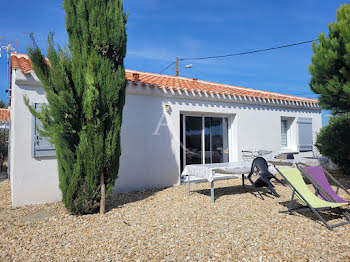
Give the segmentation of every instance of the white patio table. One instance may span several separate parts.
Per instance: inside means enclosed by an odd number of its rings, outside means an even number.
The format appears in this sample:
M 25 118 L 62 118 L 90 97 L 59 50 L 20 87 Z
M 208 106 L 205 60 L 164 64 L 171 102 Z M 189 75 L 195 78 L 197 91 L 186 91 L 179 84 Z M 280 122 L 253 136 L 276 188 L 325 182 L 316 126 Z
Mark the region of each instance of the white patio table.
M 188 189 L 188 193 L 190 196 L 190 176 L 193 176 L 207 180 L 211 185 L 211 202 L 213 203 L 215 202 L 214 189 L 214 181 L 232 178 L 239 178 L 240 174 L 242 178 L 243 187 L 244 185 L 244 179 L 245 175 L 249 174 L 251 170 L 251 166 L 252 162 L 243 161 L 245 162 L 230 162 L 224 163 L 202 164 L 198 164 L 186 165 L 184 171 L 182 172 L 182 176 L 187 176 Z M 273 166 L 269 166 L 269 171 L 275 173 L 276 171 Z M 238 176 L 231 176 L 236 175 Z
M 208 180 L 211 184 L 211 201 L 213 204 L 215 200 L 214 195 L 214 180 L 220 180 L 225 179 L 225 176 L 217 174 L 241 175 L 244 180 L 244 174 L 248 174 L 251 169 L 251 162 L 229 162 L 227 163 L 201 164 L 197 164 L 187 165 L 182 173 L 182 176 L 187 176 L 188 180 L 188 192 L 190 196 L 190 176 L 194 176 Z M 232 176 L 228 177 L 232 179 Z

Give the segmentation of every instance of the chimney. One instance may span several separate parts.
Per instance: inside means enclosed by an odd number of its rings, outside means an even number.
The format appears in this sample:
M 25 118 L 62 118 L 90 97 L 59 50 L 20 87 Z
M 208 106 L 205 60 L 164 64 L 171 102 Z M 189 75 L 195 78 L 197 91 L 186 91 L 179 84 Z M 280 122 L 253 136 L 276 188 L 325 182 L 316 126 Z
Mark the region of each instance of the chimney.
M 139 74 L 137 73 L 133 73 L 133 80 L 135 81 L 139 81 Z
M 193 78 L 193 81 L 197 81 L 199 79 L 197 78 Z

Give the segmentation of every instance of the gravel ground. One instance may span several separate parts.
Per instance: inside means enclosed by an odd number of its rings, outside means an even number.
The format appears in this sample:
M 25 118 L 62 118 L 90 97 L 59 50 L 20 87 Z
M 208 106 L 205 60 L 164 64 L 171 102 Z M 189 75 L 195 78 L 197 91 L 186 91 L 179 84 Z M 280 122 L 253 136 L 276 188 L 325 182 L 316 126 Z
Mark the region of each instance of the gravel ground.
M 277 185 L 277 190 L 282 196 L 278 198 L 265 196 L 264 200 L 253 194 L 250 188 L 244 191 L 238 179 L 215 182 L 217 202 L 210 204 L 209 183 L 198 184 L 191 186 L 194 192 L 188 197 L 186 186 L 178 186 L 160 190 L 113 195 L 109 202 L 109 211 L 103 216 L 98 215 L 74 216 L 67 213 L 62 203 L 10 208 L 10 186 L 8 180 L 0 182 L 0 261 L 211 261 L 350 261 L 350 224 L 330 231 L 311 215 L 306 213 L 293 215 L 279 214 L 279 210 L 286 210 L 286 204 L 291 194 L 289 188 Z M 43 219 L 38 219 L 39 214 L 44 214 Z M 339 222 L 338 218 L 330 222 Z

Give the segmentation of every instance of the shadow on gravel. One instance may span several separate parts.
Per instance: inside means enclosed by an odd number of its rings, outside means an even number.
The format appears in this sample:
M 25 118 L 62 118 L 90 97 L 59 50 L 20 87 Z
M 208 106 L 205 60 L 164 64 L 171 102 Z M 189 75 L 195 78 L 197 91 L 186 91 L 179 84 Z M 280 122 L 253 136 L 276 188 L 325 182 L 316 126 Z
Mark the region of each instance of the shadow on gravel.
M 327 222 L 336 219 L 342 218 L 341 214 L 343 210 L 339 209 L 336 209 L 320 211 L 319 212 L 321 215 Z M 311 211 L 301 212 L 295 211 L 289 214 L 287 212 L 287 215 L 292 215 L 296 213 L 303 216 L 323 224 L 315 214 L 310 210 Z M 279 202 L 279 204 L 285 207 L 283 210 L 280 211 L 288 210 L 288 208 L 290 201 L 286 201 L 284 202 Z M 292 207 L 292 208 L 301 207 L 303 206 L 296 200 L 293 200 Z
M 350 190 L 350 173 L 344 174 L 338 171 L 331 171 L 330 173 L 346 188 Z M 329 180 L 330 184 L 336 186 L 335 183 L 334 184 L 332 180 Z
M 149 189 L 142 191 L 137 191 L 125 193 L 113 193 L 106 201 L 106 212 L 108 212 L 115 208 L 118 208 L 126 204 L 143 200 L 151 197 L 155 194 L 167 188 L 168 187 L 162 187 L 164 188 Z M 160 118 L 162 126 L 158 131 L 158 127 L 155 126 L 151 136 L 149 142 L 156 143 L 161 143 L 163 148 L 173 148 L 172 141 L 180 138 L 175 135 L 175 137 L 172 131 L 171 133 L 168 127 L 174 125 L 169 118 L 165 118 L 167 124 L 162 123 L 163 119 L 164 118 Z M 171 155 L 165 155 L 163 159 L 167 159 L 167 167 L 171 170 L 177 170 L 178 167 L 177 158 L 173 150 L 169 150 Z M 144 128 L 142 121 L 138 121 L 136 117 L 134 121 L 128 121 L 132 128 Z M 157 135 L 161 133 L 161 136 Z M 129 169 L 128 172 L 132 172 Z M 160 109 L 162 110 L 162 106 Z M 147 174 L 146 172 L 143 174 Z M 168 112 L 171 113 L 171 111 Z
M 107 199 L 106 200 L 106 212 L 108 212 L 112 210 L 112 209 L 119 208 L 126 204 L 135 202 L 143 200 L 151 197 L 155 194 L 166 189 L 167 188 L 161 188 L 157 189 L 153 189 L 141 191 L 137 191 L 125 193 L 114 193 Z
M 250 193 L 257 197 L 261 199 L 261 195 L 264 197 L 270 198 L 274 198 L 266 188 L 261 188 L 257 191 L 250 185 L 245 185 L 245 188 L 241 185 L 236 185 L 238 186 L 223 187 L 215 188 L 215 200 L 217 200 L 222 196 L 238 194 Z M 192 190 L 191 193 L 199 193 L 210 197 L 211 195 L 210 189 L 203 189 L 201 190 Z

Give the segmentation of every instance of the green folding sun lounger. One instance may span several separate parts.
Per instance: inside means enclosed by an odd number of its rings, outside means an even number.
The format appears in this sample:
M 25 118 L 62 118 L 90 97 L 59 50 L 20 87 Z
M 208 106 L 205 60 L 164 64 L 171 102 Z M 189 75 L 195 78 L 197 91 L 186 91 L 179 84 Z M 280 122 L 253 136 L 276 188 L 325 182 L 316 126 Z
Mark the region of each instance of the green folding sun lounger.
M 326 226 L 327 228 L 331 230 L 336 227 L 344 225 L 350 223 L 350 217 L 349 213 L 343 210 L 342 214 L 343 214 L 347 221 L 337 224 L 333 225 L 329 225 L 324 219 L 318 211 L 323 210 L 328 210 L 348 205 L 348 203 L 340 203 L 330 202 L 323 200 L 318 197 L 309 189 L 304 180 L 301 173 L 297 168 L 293 168 L 283 169 L 280 170 L 276 168 L 280 175 L 285 179 L 287 183 L 293 191 L 291 200 L 289 204 L 288 211 L 282 211 L 279 213 L 291 213 L 295 211 L 300 212 L 312 211 Z M 299 199 L 305 206 L 297 208 L 292 208 L 292 205 L 295 194 Z

